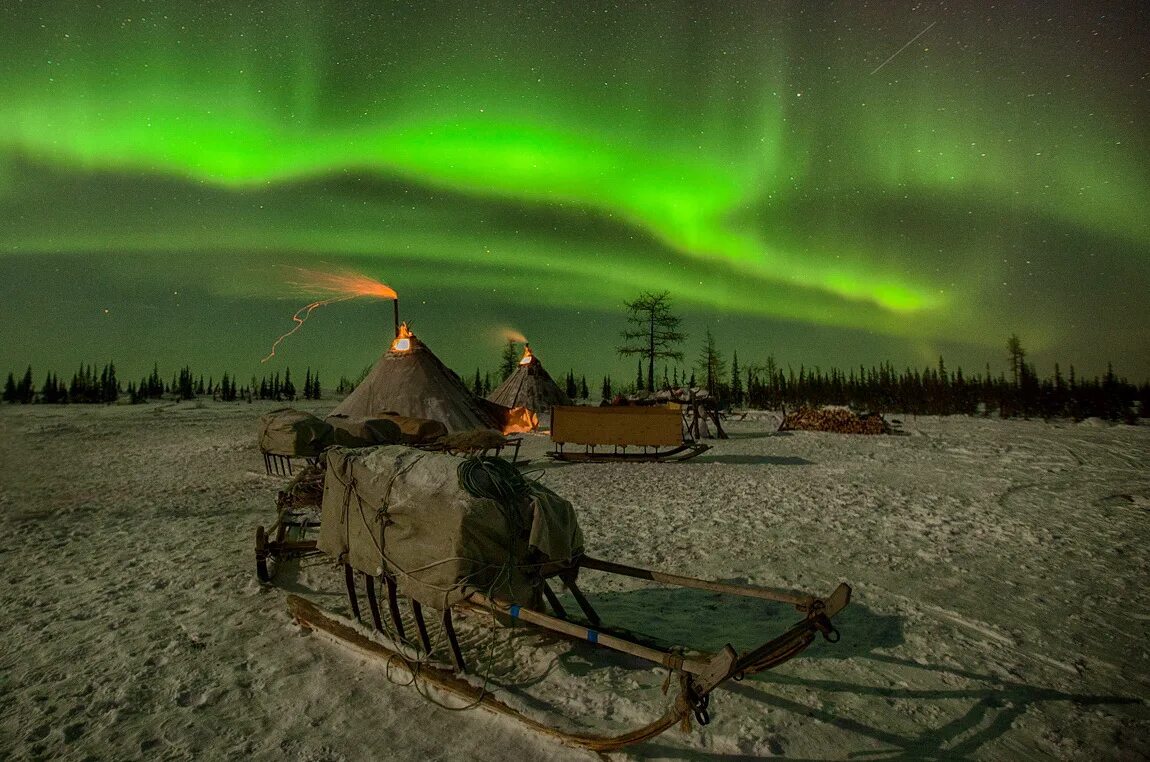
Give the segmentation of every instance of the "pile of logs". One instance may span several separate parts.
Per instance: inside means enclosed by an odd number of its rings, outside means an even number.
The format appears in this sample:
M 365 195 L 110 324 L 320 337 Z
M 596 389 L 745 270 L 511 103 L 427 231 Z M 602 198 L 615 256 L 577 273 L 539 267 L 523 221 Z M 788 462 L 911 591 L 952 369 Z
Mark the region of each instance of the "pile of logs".
M 277 502 L 281 510 L 290 509 L 301 509 L 310 506 L 320 506 L 322 502 L 325 474 L 324 466 L 317 464 L 310 464 L 297 473 L 286 489 L 279 493 Z
M 856 434 L 892 434 L 892 428 L 880 414 L 864 414 L 860 416 L 849 410 L 842 408 L 817 408 L 803 407 L 796 410 L 786 413 L 778 431 L 801 430 Z

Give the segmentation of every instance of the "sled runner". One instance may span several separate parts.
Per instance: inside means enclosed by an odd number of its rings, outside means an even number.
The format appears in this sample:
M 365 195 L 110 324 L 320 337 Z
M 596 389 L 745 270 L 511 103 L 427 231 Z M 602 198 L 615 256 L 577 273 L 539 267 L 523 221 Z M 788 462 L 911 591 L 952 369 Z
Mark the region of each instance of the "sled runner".
M 710 693 L 729 679 L 737 680 L 777 666 L 803 652 L 820 633 L 828 642 L 836 642 L 840 636 L 830 620 L 849 603 L 851 589 L 843 582 L 825 599 L 784 591 L 712 582 L 665 574 L 584 557 L 580 567 L 676 584 L 683 587 L 717 591 L 793 604 L 805 616 L 789 629 L 756 648 L 741 654 L 728 644 L 716 653 L 685 656 L 677 649 L 666 650 L 643 645 L 630 633 L 614 635 L 612 628 L 603 624 L 587 599 L 569 582 L 569 587 L 589 623 L 570 617 L 547 586 L 543 589 L 555 611 L 554 615 L 474 593 L 451 608 L 493 613 L 539 628 L 634 656 L 669 670 L 677 687 L 673 702 L 659 717 L 635 729 L 615 735 L 586 734 L 550 725 L 506 704 L 486 688 L 465 679 L 466 667 L 452 621 L 452 609 L 442 611 L 440 620 L 449 645 L 452 667 L 435 660 L 421 606 L 411 600 L 413 617 L 419 633 L 418 655 L 412 653 L 411 643 L 399 644 L 373 637 L 362 627 L 336 616 L 295 595 L 288 596 L 288 608 L 298 624 L 385 666 L 405 671 L 415 680 L 420 680 L 479 707 L 513 718 L 534 730 L 567 743 L 597 751 L 610 751 L 651 738 L 681 722 L 687 730 L 691 717 L 701 725 L 710 723 Z M 375 632 L 405 635 L 394 584 L 383 580 L 388 596 L 389 617 L 393 630 L 385 629 L 372 577 L 365 578 L 365 588 Z M 360 613 L 353 573 L 347 573 L 349 600 L 358 621 Z
M 582 536 L 571 504 L 543 486 L 529 481 L 515 466 L 501 459 L 458 458 L 396 445 L 362 449 L 327 449 L 322 498 L 322 522 L 314 550 L 326 554 L 341 570 L 353 621 L 343 619 L 295 595 L 287 603 L 298 624 L 365 655 L 475 704 L 522 721 L 530 727 L 567 742 L 597 750 L 609 750 L 652 737 L 679 721 L 710 722 L 709 695 L 721 683 L 772 668 L 803 652 L 820 634 L 831 643 L 839 639 L 831 619 L 850 602 L 850 587 L 842 583 L 825 599 L 799 592 L 702 580 L 593 558 L 584 553 Z M 474 620 L 476 615 L 493 624 L 527 627 L 621 652 L 667 670 L 677 687 L 672 704 L 651 723 L 617 736 L 599 736 L 554 727 L 513 707 L 488 690 L 486 681 L 469 680 L 469 659 L 456 629 L 456 616 Z M 754 598 L 792 606 L 802 615 L 788 630 L 741 654 L 729 644 L 710 654 L 691 651 L 604 622 L 578 581 L 586 573 L 621 575 L 667 585 Z M 579 610 L 569 612 L 551 585 L 563 584 Z M 432 646 L 431 627 L 438 629 L 437 648 Z

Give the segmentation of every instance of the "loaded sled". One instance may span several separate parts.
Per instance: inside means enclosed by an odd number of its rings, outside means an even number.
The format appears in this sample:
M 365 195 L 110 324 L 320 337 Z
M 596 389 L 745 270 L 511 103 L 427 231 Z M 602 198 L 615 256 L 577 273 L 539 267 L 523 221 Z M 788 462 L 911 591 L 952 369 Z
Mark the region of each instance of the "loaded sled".
M 553 459 L 571 462 L 666 462 L 688 460 L 709 449 L 708 445 L 697 442 L 685 434 L 684 414 L 681 404 L 670 403 L 661 405 L 637 406 L 630 405 L 597 407 L 581 406 L 553 406 L 551 416 L 551 437 L 556 449 L 546 454 Z M 568 445 L 581 445 L 583 449 L 568 449 Z
M 578 746 L 604 752 L 651 738 L 677 723 L 710 722 L 710 694 L 723 683 L 772 668 L 803 652 L 819 635 L 833 643 L 839 638 L 831 619 L 850 602 L 851 588 L 842 583 L 826 598 L 792 591 L 701 580 L 593 558 L 584 552 L 582 536 L 571 504 L 500 459 L 458 458 L 397 445 L 355 450 L 335 447 L 327 450 L 319 534 L 313 550 L 324 554 L 340 569 L 352 618 L 347 620 L 295 594 L 288 597 L 288 608 L 299 625 L 388 667 L 476 705 L 515 718 L 534 730 Z M 677 687 L 668 708 L 649 722 L 624 733 L 600 735 L 551 725 L 504 700 L 475 675 L 462 638 L 457 635 L 457 616 L 474 621 L 476 617 L 508 626 L 522 624 L 534 630 L 616 651 L 668 670 L 668 684 Z M 711 652 L 693 651 L 605 623 L 579 583 L 589 573 L 619 575 L 676 587 L 754 598 L 792 606 L 798 614 L 793 625 L 757 646 L 739 653 L 729 644 Z M 555 589 L 560 584 L 575 602 L 565 606 Z
M 257 577 L 261 582 L 268 583 L 272 581 L 278 565 L 294 559 L 320 555 L 315 538 L 309 540 L 307 536 L 320 526 L 320 509 L 323 491 L 324 469 L 320 463 L 309 463 L 305 468 L 299 471 L 285 489 L 279 492 L 276 499 L 277 515 L 275 522 L 267 529 L 261 525 L 256 528 L 255 551 Z

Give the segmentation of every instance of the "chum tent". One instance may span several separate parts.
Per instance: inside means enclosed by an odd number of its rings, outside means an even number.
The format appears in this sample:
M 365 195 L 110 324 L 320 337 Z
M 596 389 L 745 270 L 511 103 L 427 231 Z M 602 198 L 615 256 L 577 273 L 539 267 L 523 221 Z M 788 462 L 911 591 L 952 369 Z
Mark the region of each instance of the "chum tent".
M 509 408 L 524 407 L 540 416 L 549 414 L 550 408 L 554 405 L 572 405 L 572 401 L 555 382 L 545 369 L 537 356 L 532 352 L 529 345 L 525 345 L 524 355 L 515 369 L 503 383 L 488 395 L 487 400 Z
M 368 419 L 391 413 L 409 417 L 430 419 L 443 423 L 449 433 L 480 429 L 503 430 L 499 407 L 475 397 L 458 376 L 441 362 L 436 355 L 403 324 L 398 335 L 388 350 L 374 365 L 363 380 L 332 412 L 332 416 L 342 415 L 352 419 Z

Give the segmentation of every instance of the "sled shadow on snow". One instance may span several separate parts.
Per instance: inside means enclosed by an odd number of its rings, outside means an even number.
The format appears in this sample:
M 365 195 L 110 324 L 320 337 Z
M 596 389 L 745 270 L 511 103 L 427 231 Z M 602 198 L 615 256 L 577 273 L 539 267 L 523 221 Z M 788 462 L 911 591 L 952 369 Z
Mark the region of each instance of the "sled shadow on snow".
M 728 432 L 727 437 L 732 440 L 772 438 L 793 436 L 792 432 L 786 431 L 768 430 L 770 431 L 736 432 Z
M 814 462 L 804 458 L 792 456 L 763 456 L 730 454 L 732 455 L 701 455 L 683 463 L 684 468 L 696 465 L 717 463 L 735 465 L 770 465 L 781 466 L 812 465 Z
M 624 592 L 585 592 L 605 624 L 646 635 L 652 644 L 667 648 L 675 644 L 713 653 L 729 643 L 741 652 L 757 647 L 774 634 L 780 634 L 804 618 L 804 614 L 787 604 L 691 589 L 652 587 Z M 823 643 L 821 638 L 802 654 L 803 658 L 824 659 L 843 659 L 866 655 L 872 648 L 890 648 L 903 643 L 901 618 L 877 613 L 858 603 L 852 603 L 833 620 L 844 637 L 836 644 Z M 578 612 L 577 602 L 564 591 L 558 596 L 569 612 Z M 624 666 L 630 659 L 624 655 L 608 652 Z M 588 646 L 586 651 L 602 655 L 605 650 Z M 648 662 L 634 660 L 636 667 L 649 668 Z M 745 579 L 722 580 L 737 584 L 747 584 Z M 582 662 L 583 653 L 573 653 Z
M 937 677 L 930 678 L 931 687 L 886 687 L 829 679 L 803 677 L 802 668 L 770 670 L 737 682 L 728 682 L 718 690 L 738 694 L 774 711 L 813 718 L 890 748 L 861 751 L 851 756 L 868 759 L 965 759 L 979 756 L 981 748 L 1006 733 L 1029 707 L 1044 702 L 1070 702 L 1079 707 L 1142 704 L 1142 700 L 1128 696 L 1068 693 L 956 667 L 920 662 L 879 652 L 904 644 L 903 618 L 874 611 L 854 601 L 833 620 L 842 637 L 838 643 L 817 642 L 799 657 L 805 660 L 864 659 L 901 669 L 947 676 L 949 684 L 960 683 L 960 687 L 937 687 Z M 761 642 L 765 634 L 782 631 L 803 616 L 787 605 L 686 589 L 645 589 L 627 592 L 588 594 L 604 621 L 639 630 L 658 639 L 704 650 L 716 650 L 729 642 L 739 651 Z M 899 717 L 892 721 L 900 730 L 893 730 L 836 713 L 833 704 L 836 693 L 865 697 L 876 703 L 904 702 L 970 701 L 966 713 L 915 734 L 907 734 Z M 559 661 L 565 670 L 580 676 L 603 665 L 604 652 L 577 642 Z M 701 756 L 697 751 L 651 741 L 628 749 L 633 758 L 692 759 Z M 802 688 L 831 700 L 815 708 L 791 699 L 775 688 Z M 649 669 L 650 665 L 621 654 L 609 653 L 613 667 Z M 773 755 L 786 755 L 786 735 L 764 737 Z M 705 758 L 732 761 L 760 758 L 752 754 L 715 755 L 712 750 Z

